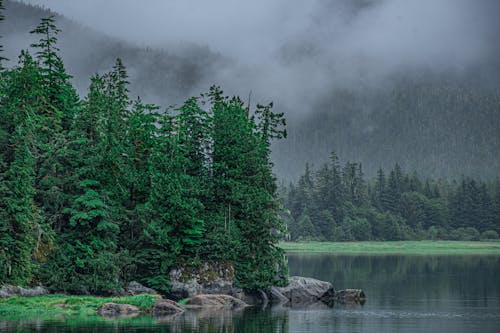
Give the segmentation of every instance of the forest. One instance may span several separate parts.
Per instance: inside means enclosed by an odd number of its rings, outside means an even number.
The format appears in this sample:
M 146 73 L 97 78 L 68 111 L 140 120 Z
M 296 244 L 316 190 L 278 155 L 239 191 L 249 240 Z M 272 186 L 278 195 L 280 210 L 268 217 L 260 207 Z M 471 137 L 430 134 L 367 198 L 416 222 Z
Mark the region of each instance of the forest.
M 127 70 L 119 58 L 109 72 L 91 77 L 87 95 L 82 99 L 73 86 L 58 49 L 58 30 L 54 17 L 43 18 L 31 32 L 39 40 L 20 54 L 15 65 L 5 68 L 6 59 L 2 56 L 0 66 L 0 282 L 18 285 L 42 284 L 51 290 L 72 293 L 108 294 L 121 288 L 126 281 L 136 280 L 161 292 L 169 291 L 169 270 L 180 265 L 195 267 L 204 261 L 229 262 L 234 266 L 236 285 L 249 291 L 286 283 L 288 273 L 284 253 L 278 246 L 279 235 L 284 231 L 270 155 L 271 141 L 286 137 L 284 114 L 272 112 L 272 104 L 258 105 L 254 111 L 239 98 L 225 96 L 220 88 L 213 86 L 208 93 L 187 99 L 181 106 L 166 110 L 130 97 Z
M 422 178 L 415 172 L 408 174 L 397 164 L 390 170 L 379 169 L 375 178 L 366 180 L 361 163 L 347 162 L 341 166 L 337 154 L 331 153 L 330 161 L 314 171 L 307 164 L 304 172 L 298 181 L 287 186 L 282 185 L 280 191 L 286 209 L 283 213 L 283 217 L 286 221 L 291 240 L 350 241 L 389 240 L 479 240 L 498 239 L 500 231 L 500 180 L 487 181 L 465 177 L 458 181 L 449 181 L 441 179 Z

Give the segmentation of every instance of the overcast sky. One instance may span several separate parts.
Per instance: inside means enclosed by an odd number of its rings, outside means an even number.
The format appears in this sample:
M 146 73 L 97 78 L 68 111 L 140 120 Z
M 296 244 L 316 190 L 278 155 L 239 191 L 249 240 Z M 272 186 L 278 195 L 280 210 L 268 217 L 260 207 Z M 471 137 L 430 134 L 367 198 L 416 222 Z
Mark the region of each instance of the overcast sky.
M 191 42 L 208 46 L 213 50 L 233 59 L 236 65 L 216 78 L 221 84 L 231 85 L 240 95 L 252 90 L 258 95 L 266 94 L 282 100 L 294 99 L 298 96 L 305 101 L 336 86 L 350 87 L 376 84 L 396 71 L 408 69 L 430 69 L 434 71 L 454 71 L 459 73 L 477 65 L 499 60 L 500 0 L 341 0 L 337 1 L 317 0 L 258 0 L 246 1 L 224 0 L 175 0 L 30 0 L 26 2 L 45 6 L 93 28 L 144 46 L 171 47 L 179 42 Z

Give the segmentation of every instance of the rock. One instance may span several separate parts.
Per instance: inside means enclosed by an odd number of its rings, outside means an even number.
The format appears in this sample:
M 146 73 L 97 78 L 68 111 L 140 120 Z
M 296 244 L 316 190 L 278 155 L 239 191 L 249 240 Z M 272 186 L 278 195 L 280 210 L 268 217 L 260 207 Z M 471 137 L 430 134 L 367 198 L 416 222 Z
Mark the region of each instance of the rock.
M 202 295 L 197 295 L 190 298 L 186 301 L 186 307 L 191 308 L 204 308 L 206 307 L 213 308 L 237 309 L 249 306 L 248 304 L 241 300 L 229 295 L 205 294 L 200 294 Z
M 331 293 L 334 291 L 333 287 L 331 283 L 311 278 L 301 277 L 297 276 L 293 276 L 289 278 L 289 285 L 285 287 L 278 287 L 276 288 L 278 292 L 288 299 L 290 303 L 310 303 L 315 302 L 319 300 L 326 294 Z
M 131 294 L 129 295 L 148 294 L 153 294 L 157 295 L 158 293 L 154 290 L 150 288 L 146 287 L 139 283 L 135 281 L 131 281 L 127 286 L 126 289 L 126 293 Z
M 165 299 L 161 299 L 156 302 L 153 307 L 151 311 L 152 315 L 155 317 L 163 317 L 171 315 L 180 313 L 184 311 L 185 310 L 181 307 L 175 302 L 171 300 Z
M 109 302 L 111 303 L 106 303 L 100 306 L 97 310 L 98 314 L 104 317 L 130 316 L 139 315 L 140 311 L 138 307 L 128 304 L 123 304 L 113 303 Z
M 243 290 L 244 289 L 234 287 L 229 294 L 234 297 L 244 302 L 249 305 L 256 306 L 260 306 L 264 307 L 269 303 L 268 295 L 264 291 L 260 290 L 252 292 Z
M 353 301 L 362 301 L 366 300 L 366 296 L 362 289 L 344 289 L 346 290 L 341 290 L 336 292 L 334 297 L 338 300 Z
M 0 289 L 0 298 L 6 298 L 14 296 L 26 296 L 24 297 L 40 296 L 48 294 L 48 290 L 43 287 L 39 286 L 32 288 L 23 288 L 23 287 L 4 284 Z
M 283 305 L 289 302 L 289 299 L 281 293 L 279 289 L 278 288 L 273 286 L 274 287 L 271 287 L 268 293 L 271 304 L 281 304 Z
M 181 299 L 191 297 L 200 294 L 232 294 L 233 289 L 234 269 L 231 264 L 222 262 L 206 262 L 196 268 L 182 267 L 172 270 L 169 274 L 171 286 L 170 296 L 175 299 Z

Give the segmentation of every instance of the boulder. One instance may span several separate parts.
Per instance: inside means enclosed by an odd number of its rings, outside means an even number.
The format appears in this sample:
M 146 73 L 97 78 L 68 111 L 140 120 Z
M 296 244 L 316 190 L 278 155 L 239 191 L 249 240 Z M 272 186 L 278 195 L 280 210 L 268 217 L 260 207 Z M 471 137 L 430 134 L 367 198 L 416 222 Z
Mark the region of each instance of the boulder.
M 191 308 L 213 308 L 236 309 L 242 308 L 248 306 L 248 304 L 241 300 L 229 295 L 215 294 L 200 294 L 202 295 L 197 295 L 190 298 L 186 301 L 186 307 Z
M 362 289 L 344 289 L 346 290 L 341 290 L 336 292 L 334 297 L 338 300 L 351 301 L 362 301 L 366 300 L 366 296 Z
M 195 268 L 189 267 L 181 267 L 172 270 L 169 274 L 171 286 L 170 296 L 175 299 L 181 299 L 191 297 L 200 294 L 231 294 L 233 290 L 234 269 L 231 264 L 222 262 L 206 262 Z
M 332 283 L 319 280 L 312 278 L 301 277 L 297 276 L 293 276 L 289 278 L 289 285 L 285 287 L 277 287 L 276 290 L 282 295 L 288 299 L 290 303 L 310 303 L 319 301 L 325 294 L 331 294 L 334 290 Z
M 233 287 L 229 294 L 234 297 L 244 302 L 249 305 L 265 307 L 269 303 L 269 299 L 267 294 L 263 290 L 251 291 L 246 291 L 240 288 Z
M 115 303 L 109 302 L 111 303 L 106 303 L 100 306 L 97 310 L 98 314 L 104 317 L 130 316 L 139 315 L 140 311 L 138 307 L 128 304 L 121 304 Z
M 148 294 L 153 294 L 157 295 L 158 293 L 154 290 L 150 288 L 146 287 L 139 283 L 135 281 L 131 281 L 126 287 L 126 293 L 131 294 L 129 295 Z
M 48 290 L 43 287 L 39 286 L 32 288 L 23 288 L 23 287 L 4 284 L 0 289 L 0 298 L 6 298 L 14 296 L 26 296 L 24 297 L 40 296 L 48 294 Z
M 172 315 L 180 313 L 184 311 L 185 310 L 181 307 L 175 302 L 171 300 L 165 299 L 161 299 L 156 302 L 153 307 L 151 311 L 152 315 L 155 317 L 163 317 Z
M 270 303 L 273 304 L 281 304 L 283 305 L 289 302 L 289 299 L 281 293 L 279 289 L 278 288 L 273 286 L 273 287 L 270 288 L 268 292 L 269 296 Z

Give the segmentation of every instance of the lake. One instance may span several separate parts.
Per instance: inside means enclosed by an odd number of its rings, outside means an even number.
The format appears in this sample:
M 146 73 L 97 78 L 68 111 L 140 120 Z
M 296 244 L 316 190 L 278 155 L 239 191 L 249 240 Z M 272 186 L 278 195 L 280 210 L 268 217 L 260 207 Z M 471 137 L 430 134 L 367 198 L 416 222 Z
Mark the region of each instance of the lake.
M 157 322 L 148 316 L 123 320 L 105 320 L 98 317 L 84 318 L 56 318 L 48 320 L 34 318 L 27 320 L 0 320 L 0 332 L 143 332 L 253 332 L 257 333 L 312 332 L 480 332 L 500 332 L 500 256 L 436 256 L 358 255 L 304 254 L 289 254 L 290 275 L 308 276 L 332 282 L 336 289 L 353 288 L 363 288 L 368 298 L 365 304 L 336 304 L 331 308 L 320 304 L 306 308 L 275 307 L 270 309 L 258 309 L 252 308 L 234 312 L 190 311 L 175 318 L 168 318 Z

